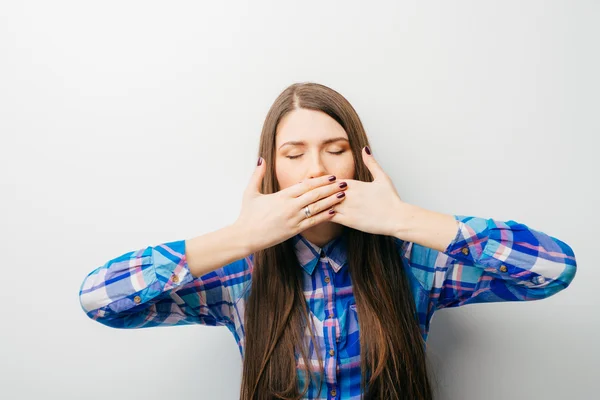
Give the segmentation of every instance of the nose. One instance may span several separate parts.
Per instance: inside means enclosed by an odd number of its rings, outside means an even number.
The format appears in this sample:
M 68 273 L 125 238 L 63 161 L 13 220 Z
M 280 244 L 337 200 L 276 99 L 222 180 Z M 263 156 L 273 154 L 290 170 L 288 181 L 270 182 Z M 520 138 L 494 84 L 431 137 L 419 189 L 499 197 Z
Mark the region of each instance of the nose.
M 322 176 L 327 174 L 327 170 L 324 165 L 321 157 L 319 153 L 320 152 L 316 152 L 310 159 L 307 172 L 309 179 Z

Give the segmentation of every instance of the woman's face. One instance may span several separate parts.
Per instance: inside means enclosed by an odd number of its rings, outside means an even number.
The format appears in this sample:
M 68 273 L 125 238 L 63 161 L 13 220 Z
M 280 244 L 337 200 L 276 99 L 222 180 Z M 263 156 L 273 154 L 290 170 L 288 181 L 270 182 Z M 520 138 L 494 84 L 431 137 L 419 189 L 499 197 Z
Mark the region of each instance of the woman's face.
M 303 180 L 326 175 L 335 175 L 338 182 L 342 179 L 353 179 L 355 174 L 354 161 L 347 135 L 342 126 L 326 114 L 319 111 L 304 109 L 295 109 L 287 114 L 280 121 L 276 131 L 275 168 L 280 191 Z

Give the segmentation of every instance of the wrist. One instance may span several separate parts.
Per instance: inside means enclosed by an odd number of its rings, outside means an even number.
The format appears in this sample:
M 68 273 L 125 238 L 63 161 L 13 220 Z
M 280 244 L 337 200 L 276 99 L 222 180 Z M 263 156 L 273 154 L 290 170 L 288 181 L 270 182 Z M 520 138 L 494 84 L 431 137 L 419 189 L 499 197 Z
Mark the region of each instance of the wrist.
M 252 241 L 253 236 L 247 226 L 237 221 L 227 227 L 227 229 L 231 231 L 232 235 L 236 240 L 240 247 L 242 252 L 246 255 L 252 254 L 256 251 L 255 246 Z
M 398 222 L 395 237 L 404 241 L 412 242 L 443 252 L 455 238 L 459 228 L 459 224 L 453 215 L 441 213 L 429 210 L 410 204 L 404 203 L 399 209 L 399 216 L 395 218 Z
M 395 229 L 393 234 L 397 239 L 405 240 L 408 232 L 410 232 L 411 226 L 414 222 L 414 221 L 418 216 L 418 207 L 400 200 L 400 202 L 396 207 L 396 211 L 394 215 Z

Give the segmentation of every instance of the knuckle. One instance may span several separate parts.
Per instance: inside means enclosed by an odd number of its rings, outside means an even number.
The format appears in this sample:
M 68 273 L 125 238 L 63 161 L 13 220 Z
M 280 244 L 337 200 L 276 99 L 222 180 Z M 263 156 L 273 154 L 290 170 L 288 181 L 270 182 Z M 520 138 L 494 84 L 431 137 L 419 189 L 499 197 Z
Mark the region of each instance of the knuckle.
M 313 198 L 312 201 L 313 202 L 317 201 L 320 197 L 320 192 L 318 191 L 314 191 L 314 193 L 312 195 Z

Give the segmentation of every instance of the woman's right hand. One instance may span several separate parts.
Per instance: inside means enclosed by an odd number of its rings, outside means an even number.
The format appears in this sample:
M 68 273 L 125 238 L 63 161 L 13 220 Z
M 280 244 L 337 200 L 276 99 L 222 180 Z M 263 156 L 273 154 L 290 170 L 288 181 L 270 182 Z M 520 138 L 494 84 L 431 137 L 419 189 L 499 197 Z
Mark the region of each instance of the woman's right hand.
M 262 164 L 256 167 L 249 184 L 244 192 L 241 211 L 239 216 L 235 223 L 244 232 L 249 235 L 247 239 L 252 253 L 278 244 L 303 231 L 308 228 L 330 219 L 334 214 L 329 212 L 332 207 L 345 199 L 345 195 L 340 198 L 336 197 L 340 192 L 344 192 L 348 186 L 341 188 L 337 179 L 330 181 L 331 175 L 314 178 L 306 180 L 272 194 L 263 194 L 259 192 L 266 168 L 266 162 L 262 158 Z M 303 208 L 308 205 L 311 215 L 307 219 Z

